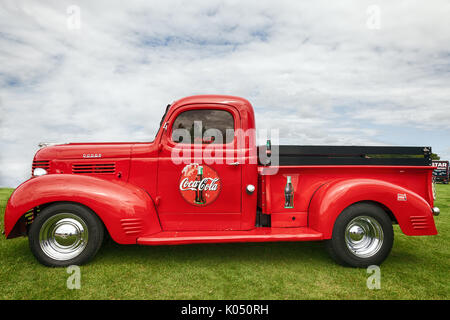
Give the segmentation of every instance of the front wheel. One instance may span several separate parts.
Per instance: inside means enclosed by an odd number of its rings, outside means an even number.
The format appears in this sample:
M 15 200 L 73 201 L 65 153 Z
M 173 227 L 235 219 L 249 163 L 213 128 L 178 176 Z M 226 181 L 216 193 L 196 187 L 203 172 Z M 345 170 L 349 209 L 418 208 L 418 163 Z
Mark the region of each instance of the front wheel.
M 80 205 L 69 203 L 61 203 L 47 207 L 40 213 L 32 224 L 28 235 L 30 248 L 32 252 L 39 262 L 47 266 L 56 267 L 62 267 L 72 265 L 81 265 L 93 258 L 99 249 L 102 243 L 104 235 L 104 229 L 103 225 L 97 216 L 91 211 L 85 207 Z
M 358 203 L 347 208 L 337 217 L 332 234 L 332 239 L 327 241 L 327 248 L 333 259 L 341 265 L 355 267 L 366 267 L 370 265 L 380 265 L 388 256 L 392 247 L 394 237 L 392 223 L 389 217 L 383 209 L 376 205 L 367 203 Z

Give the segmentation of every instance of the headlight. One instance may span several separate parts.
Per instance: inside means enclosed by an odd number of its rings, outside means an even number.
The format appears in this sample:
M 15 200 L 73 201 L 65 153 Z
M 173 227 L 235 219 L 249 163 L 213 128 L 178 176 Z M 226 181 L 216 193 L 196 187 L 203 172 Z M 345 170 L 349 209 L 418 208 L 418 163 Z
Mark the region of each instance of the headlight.
M 42 176 L 47 174 L 47 171 L 45 169 L 41 168 L 35 168 L 33 171 L 33 176 Z

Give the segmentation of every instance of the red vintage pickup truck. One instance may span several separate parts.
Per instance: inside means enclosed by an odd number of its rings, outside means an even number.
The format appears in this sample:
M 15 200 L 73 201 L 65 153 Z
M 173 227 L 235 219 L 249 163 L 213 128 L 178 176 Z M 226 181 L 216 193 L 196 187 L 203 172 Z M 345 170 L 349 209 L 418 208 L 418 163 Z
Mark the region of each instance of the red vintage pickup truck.
M 382 264 L 393 246 L 393 224 L 398 224 L 405 235 L 437 235 L 433 215 L 439 215 L 439 209 L 433 207 L 434 195 L 430 147 L 291 146 L 266 144 L 257 148 L 253 107 L 247 100 L 232 96 L 204 95 L 184 98 L 168 105 L 153 143 L 73 143 L 43 146 L 35 155 L 32 166 L 32 177 L 17 188 L 8 201 L 4 219 L 6 238 L 28 235 L 31 251 L 40 262 L 48 266 L 81 265 L 94 257 L 107 234 L 118 244 L 165 245 L 203 243 L 289 241 L 324 241 L 332 257 L 342 265 L 357 267 Z

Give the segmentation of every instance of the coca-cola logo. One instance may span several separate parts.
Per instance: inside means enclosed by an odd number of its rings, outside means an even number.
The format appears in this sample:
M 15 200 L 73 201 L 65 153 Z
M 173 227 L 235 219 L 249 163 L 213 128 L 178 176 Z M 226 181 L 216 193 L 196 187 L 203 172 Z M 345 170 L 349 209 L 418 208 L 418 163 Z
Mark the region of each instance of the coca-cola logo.
M 188 203 L 199 206 L 205 206 L 213 202 L 219 195 L 221 188 L 221 183 L 220 178 L 214 169 L 206 165 L 201 165 L 194 163 L 185 166 L 182 171 L 179 183 L 179 189 L 182 196 Z

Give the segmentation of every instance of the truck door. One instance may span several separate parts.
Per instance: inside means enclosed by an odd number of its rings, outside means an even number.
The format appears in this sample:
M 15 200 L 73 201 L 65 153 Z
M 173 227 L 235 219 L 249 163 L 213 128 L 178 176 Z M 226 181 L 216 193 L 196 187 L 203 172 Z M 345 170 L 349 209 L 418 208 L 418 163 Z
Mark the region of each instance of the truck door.
M 158 165 L 157 185 L 158 211 L 162 228 L 166 231 L 173 230 L 236 230 L 240 228 L 241 218 L 242 184 L 242 166 L 234 160 L 236 145 L 236 129 L 240 127 L 240 120 L 239 113 L 233 106 L 214 104 L 196 104 L 179 107 L 169 116 L 164 125 L 164 131 L 161 138 Z

